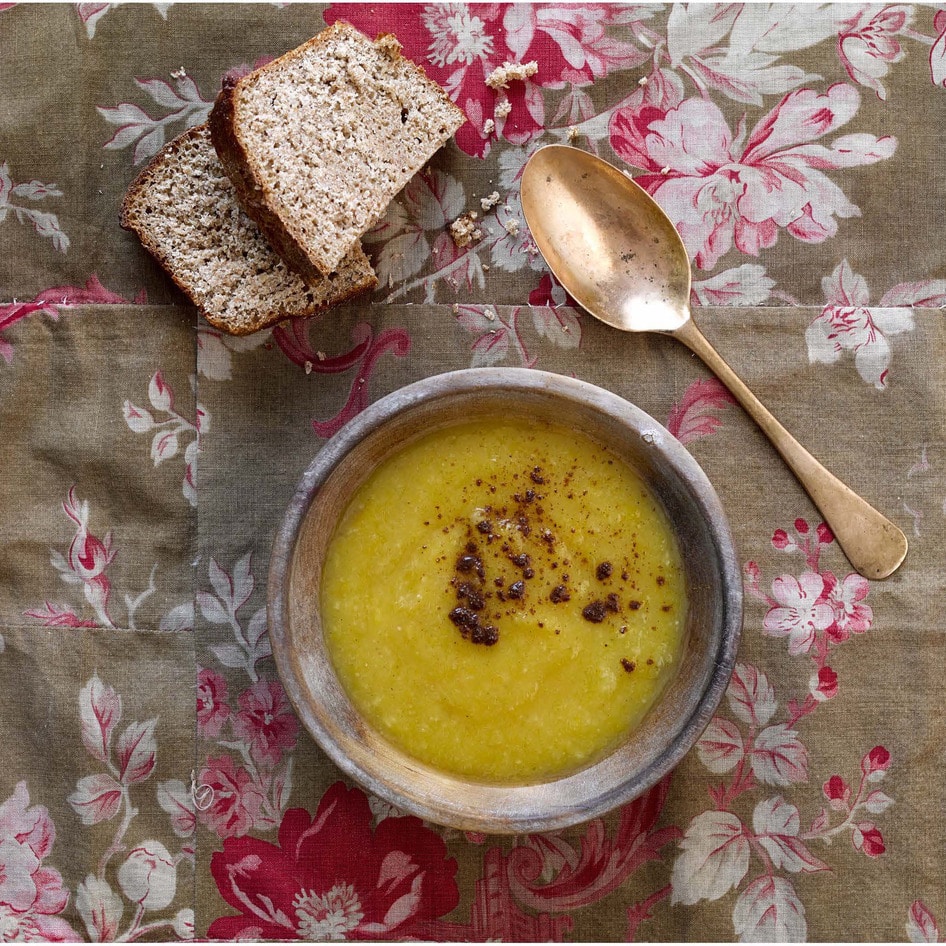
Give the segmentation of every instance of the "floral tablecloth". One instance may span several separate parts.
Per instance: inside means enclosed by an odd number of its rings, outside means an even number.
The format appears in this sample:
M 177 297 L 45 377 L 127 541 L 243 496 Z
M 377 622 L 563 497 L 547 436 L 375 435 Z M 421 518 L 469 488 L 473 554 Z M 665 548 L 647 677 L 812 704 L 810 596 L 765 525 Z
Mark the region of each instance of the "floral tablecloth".
M 0 5 L 0 940 L 74 939 L 799 940 L 938 940 L 946 932 L 945 723 L 946 324 L 946 8 L 911 4 L 775 5 L 201 5 Z M 298 477 L 327 437 L 372 400 L 415 379 L 448 369 L 494 364 L 532 366 L 601 383 L 662 420 L 707 470 L 730 516 L 744 572 L 747 617 L 738 665 L 726 697 L 697 747 L 667 781 L 613 815 L 555 834 L 514 838 L 466 835 L 404 816 L 343 779 L 299 726 L 282 690 L 268 647 L 264 584 L 272 537 Z M 365 241 L 382 284 L 371 299 L 239 341 L 209 328 L 116 219 L 126 185 L 162 144 L 207 115 L 223 75 L 270 60 L 341 17 L 370 34 L 389 29 L 465 111 L 470 121 L 406 188 Z M 747 381 L 812 451 L 908 532 L 912 551 L 891 580 L 871 583 L 853 573 L 806 496 L 730 396 L 682 346 L 668 338 L 620 335 L 581 315 L 546 271 L 522 219 L 516 179 L 530 151 L 565 140 L 626 167 L 677 223 L 693 261 L 696 320 Z M 537 75 L 495 92 L 484 79 L 499 64 L 536 61 Z M 447 232 L 452 220 L 477 209 L 484 238 L 460 249 Z

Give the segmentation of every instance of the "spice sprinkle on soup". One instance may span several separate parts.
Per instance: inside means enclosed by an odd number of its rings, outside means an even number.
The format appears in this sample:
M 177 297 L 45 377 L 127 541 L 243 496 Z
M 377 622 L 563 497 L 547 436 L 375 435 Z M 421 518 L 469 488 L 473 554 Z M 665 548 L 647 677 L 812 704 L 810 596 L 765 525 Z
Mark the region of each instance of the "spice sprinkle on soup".
M 426 434 L 384 461 L 357 490 L 329 543 L 322 579 L 322 620 L 326 644 L 339 679 L 359 713 L 380 733 L 418 760 L 452 774 L 493 783 L 527 783 L 567 774 L 611 752 L 640 722 L 677 670 L 684 644 L 686 600 L 681 554 L 666 514 L 638 473 L 608 448 L 581 433 L 529 421 L 484 419 L 462 423 Z

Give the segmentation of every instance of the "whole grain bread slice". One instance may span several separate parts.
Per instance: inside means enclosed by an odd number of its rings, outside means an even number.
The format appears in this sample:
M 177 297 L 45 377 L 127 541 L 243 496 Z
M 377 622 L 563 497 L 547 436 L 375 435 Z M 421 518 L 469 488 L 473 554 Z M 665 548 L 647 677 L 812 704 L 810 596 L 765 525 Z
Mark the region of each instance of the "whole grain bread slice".
M 121 207 L 121 226 L 134 232 L 184 293 L 191 299 L 211 325 L 230 334 L 245 335 L 291 317 L 310 316 L 374 287 L 378 282 L 362 249 L 357 243 L 328 277 L 308 271 L 305 279 L 282 260 L 238 202 L 234 187 L 217 157 L 206 123 L 193 127 L 164 147 L 128 188 Z
M 283 257 L 298 266 L 308 263 L 321 272 L 332 272 L 354 242 L 382 216 L 392 198 L 466 120 L 464 114 L 418 65 L 401 55 L 399 42 L 389 34 L 372 41 L 341 20 L 287 54 L 243 77 L 225 81 L 209 118 L 214 147 L 237 189 L 241 202 Z

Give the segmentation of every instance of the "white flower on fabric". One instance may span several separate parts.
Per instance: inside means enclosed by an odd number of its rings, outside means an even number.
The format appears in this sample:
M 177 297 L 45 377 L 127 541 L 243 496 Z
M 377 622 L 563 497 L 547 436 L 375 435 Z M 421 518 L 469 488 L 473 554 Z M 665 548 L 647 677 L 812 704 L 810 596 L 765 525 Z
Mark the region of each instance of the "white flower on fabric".
M 423 20 L 432 37 L 428 52 L 430 61 L 440 67 L 458 64 L 468 66 L 476 60 L 485 58 L 493 52 L 493 38 L 487 31 L 485 22 L 464 4 L 448 3 L 429 6 L 424 11 Z
M 194 910 L 185 908 L 179 911 L 175 916 L 173 922 L 173 928 L 176 935 L 183 940 L 194 940 L 195 923 Z
M 122 899 L 105 880 L 101 880 L 93 874 L 89 874 L 76 890 L 76 906 L 92 941 L 106 942 L 114 940 L 118 934 L 120 922 L 124 911 L 124 904 Z
M 853 353 L 856 370 L 863 380 L 878 389 L 886 388 L 892 355 L 889 337 L 914 330 L 913 307 L 941 307 L 946 301 L 946 280 L 927 280 L 897 284 L 883 294 L 875 306 L 870 304 L 870 293 L 865 277 L 854 272 L 848 261 L 844 258 L 831 274 L 821 280 L 826 303 L 821 313 L 806 329 L 806 341 L 810 363 L 836 364 L 844 353 Z
M 127 899 L 139 904 L 147 911 L 159 911 L 168 907 L 173 900 L 176 892 L 176 868 L 173 857 L 161 841 L 149 840 L 132 850 L 118 872 L 118 882 Z
M 888 370 L 891 359 L 891 352 L 888 336 L 914 330 L 913 313 L 907 308 L 869 308 L 865 306 L 826 306 L 819 317 L 812 322 L 806 331 L 806 340 L 810 363 L 834 364 L 839 361 L 843 352 L 853 352 L 857 372 L 863 380 L 879 390 L 886 387 Z
M 773 637 L 789 637 L 789 652 L 794 655 L 808 652 L 813 644 L 817 632 L 827 629 L 834 621 L 834 611 L 831 605 L 821 599 L 825 587 L 823 577 L 816 572 L 806 571 L 800 576 L 783 575 L 773 581 L 772 590 L 777 606 L 770 609 L 763 620 L 764 632 Z
M 336 884 L 327 893 L 320 895 L 312 891 L 301 891 L 296 897 L 293 902 L 297 919 L 297 929 L 301 938 L 312 942 L 329 941 L 342 941 L 347 938 L 345 934 L 357 928 L 364 916 L 360 900 L 352 884 Z

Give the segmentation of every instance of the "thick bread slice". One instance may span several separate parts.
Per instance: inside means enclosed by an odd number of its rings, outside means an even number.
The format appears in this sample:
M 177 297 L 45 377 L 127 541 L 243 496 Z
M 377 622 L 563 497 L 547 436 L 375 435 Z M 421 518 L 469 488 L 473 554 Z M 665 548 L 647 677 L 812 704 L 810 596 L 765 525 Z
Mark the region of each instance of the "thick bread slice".
M 320 272 L 331 272 L 352 245 L 382 216 L 392 198 L 465 121 L 464 114 L 419 66 L 402 56 L 395 37 L 386 35 L 373 42 L 346 23 L 338 22 L 299 47 L 240 79 L 225 81 L 209 119 L 213 142 L 244 206 L 282 256 L 297 266 L 306 260 Z
M 120 225 L 136 233 L 145 246 L 213 326 L 233 335 L 245 335 L 290 317 L 309 316 L 374 287 L 378 282 L 360 245 L 356 245 L 330 276 L 322 277 L 311 273 L 304 279 L 287 265 L 275 252 L 238 202 L 233 185 L 216 156 L 206 123 L 192 128 L 165 146 L 130 186 L 121 205 Z

